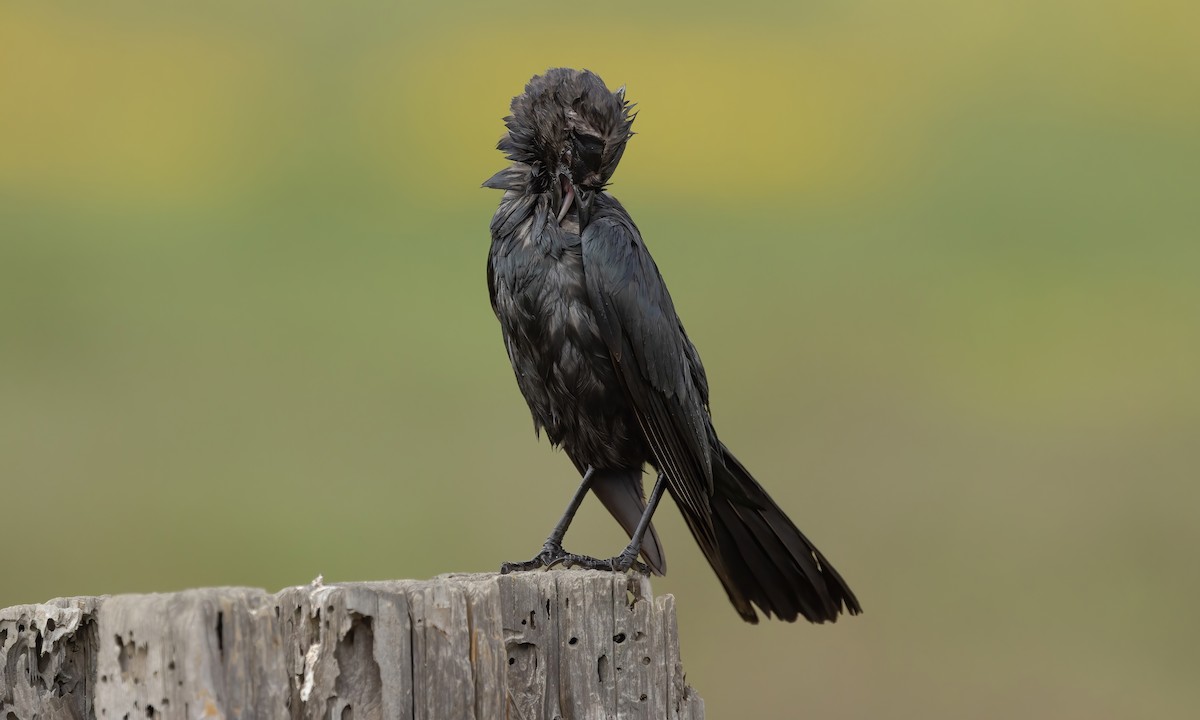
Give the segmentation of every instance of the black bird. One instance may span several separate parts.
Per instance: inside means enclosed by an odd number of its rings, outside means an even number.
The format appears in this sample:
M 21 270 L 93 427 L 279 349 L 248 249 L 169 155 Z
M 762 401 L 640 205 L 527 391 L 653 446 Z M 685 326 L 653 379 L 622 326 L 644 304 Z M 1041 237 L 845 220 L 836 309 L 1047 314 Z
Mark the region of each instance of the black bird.
M 483 184 L 505 192 L 492 221 L 487 273 L 490 297 L 520 389 L 530 406 L 536 430 L 544 429 L 552 444 L 562 447 L 584 479 L 539 555 L 529 562 L 504 564 L 502 572 L 563 564 L 625 571 L 631 567 L 665 573 L 661 543 L 650 521 L 665 488 L 672 494 L 688 526 L 743 620 L 757 622 L 755 607 L 790 622 L 801 616 L 813 622 L 835 621 L 842 609 L 858 615 L 861 606 L 841 577 L 716 436 L 708 409 L 709 386 L 703 366 L 677 315 L 667 288 L 633 221 L 618 201 L 604 191 L 631 137 L 632 109 L 621 89 L 612 93 L 593 72 L 558 68 L 534 77 L 512 102 L 506 133 L 497 146 L 512 163 Z M 564 552 L 561 539 L 589 488 L 632 537 L 628 548 L 605 561 Z M 659 472 L 647 505 L 643 496 L 642 473 L 647 462 Z

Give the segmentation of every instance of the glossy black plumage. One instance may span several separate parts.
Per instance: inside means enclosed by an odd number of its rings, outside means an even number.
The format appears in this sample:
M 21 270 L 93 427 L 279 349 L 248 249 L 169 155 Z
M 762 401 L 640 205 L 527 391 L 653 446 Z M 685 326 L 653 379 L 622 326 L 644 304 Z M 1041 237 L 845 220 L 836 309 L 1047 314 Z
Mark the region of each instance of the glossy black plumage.
M 567 453 L 581 473 L 595 468 L 591 488 L 631 536 L 644 507 L 641 483 L 643 466 L 648 463 L 665 475 L 668 490 L 741 617 L 756 622 L 755 608 L 790 621 L 802 616 L 814 622 L 833 621 L 843 609 L 857 615 L 861 607 L 842 579 L 718 439 L 708 411 L 708 382 L 699 355 L 684 330 L 665 285 L 633 221 L 616 199 L 602 191 L 625 150 L 632 119 L 623 91 L 610 92 L 592 72 L 555 69 L 532 79 L 522 94 L 513 99 L 507 134 L 498 145 L 512 163 L 484 185 L 505 191 L 491 225 L 492 242 L 488 260 L 489 294 L 519 386 L 538 428 Z M 666 571 L 660 542 L 651 525 L 640 551 L 653 570 Z

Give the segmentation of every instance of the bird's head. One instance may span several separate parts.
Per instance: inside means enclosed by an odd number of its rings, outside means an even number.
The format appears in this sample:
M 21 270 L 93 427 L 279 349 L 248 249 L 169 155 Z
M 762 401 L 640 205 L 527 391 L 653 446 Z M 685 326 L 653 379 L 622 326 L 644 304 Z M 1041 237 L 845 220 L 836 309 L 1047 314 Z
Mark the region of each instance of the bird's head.
M 512 99 L 510 116 L 504 119 L 508 130 L 497 146 L 510 160 L 530 166 L 530 189 L 534 192 L 553 194 L 560 220 L 574 207 L 578 210 L 581 228 L 587 224 L 591 201 L 610 179 L 632 134 L 632 106 L 625 101 L 623 87 L 615 92 L 609 91 L 601 79 L 591 71 L 556 68 L 531 78 L 523 93 Z

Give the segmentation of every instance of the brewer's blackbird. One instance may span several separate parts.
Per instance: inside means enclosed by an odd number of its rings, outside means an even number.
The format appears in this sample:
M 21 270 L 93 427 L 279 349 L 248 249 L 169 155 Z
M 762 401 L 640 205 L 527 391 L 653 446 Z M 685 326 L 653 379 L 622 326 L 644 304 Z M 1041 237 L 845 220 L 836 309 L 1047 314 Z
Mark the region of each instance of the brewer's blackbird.
M 757 623 L 755 608 L 785 620 L 834 621 L 843 610 L 856 615 L 862 608 L 842 578 L 717 437 L 710 418 L 708 381 L 700 357 L 685 331 L 658 270 L 629 214 L 605 189 L 630 139 L 633 116 L 623 88 L 612 93 L 593 72 L 558 68 L 534 77 L 512 102 L 505 135 L 497 146 L 512 163 L 483 184 L 505 192 L 492 220 L 487 272 L 490 298 L 519 387 L 532 412 L 535 427 L 566 452 L 584 479 L 538 556 L 527 562 L 505 564 L 501 571 L 526 570 L 558 564 L 625 571 L 634 566 L 662 574 L 666 569 L 661 542 L 650 521 L 665 489 L 670 493 L 741 618 Z M 632 537 L 618 556 L 603 560 L 564 552 L 561 540 L 589 489 Z M 642 475 L 647 462 L 659 473 L 647 503 L 643 496 Z

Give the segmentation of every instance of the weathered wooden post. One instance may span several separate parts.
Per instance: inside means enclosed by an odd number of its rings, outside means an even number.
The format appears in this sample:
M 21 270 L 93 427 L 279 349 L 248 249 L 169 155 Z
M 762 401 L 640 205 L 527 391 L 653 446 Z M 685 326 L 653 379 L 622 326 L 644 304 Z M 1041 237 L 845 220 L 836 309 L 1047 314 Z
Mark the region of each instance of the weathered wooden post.
M 0 610 L 0 720 L 178 718 L 478 719 L 703 718 L 703 702 L 684 681 L 672 596 L 652 598 L 648 580 L 630 575 L 571 570 L 512 574 L 448 575 L 425 581 L 393 581 L 293 587 L 272 595 L 253 588 L 211 588 L 167 594 L 70 598 Z

